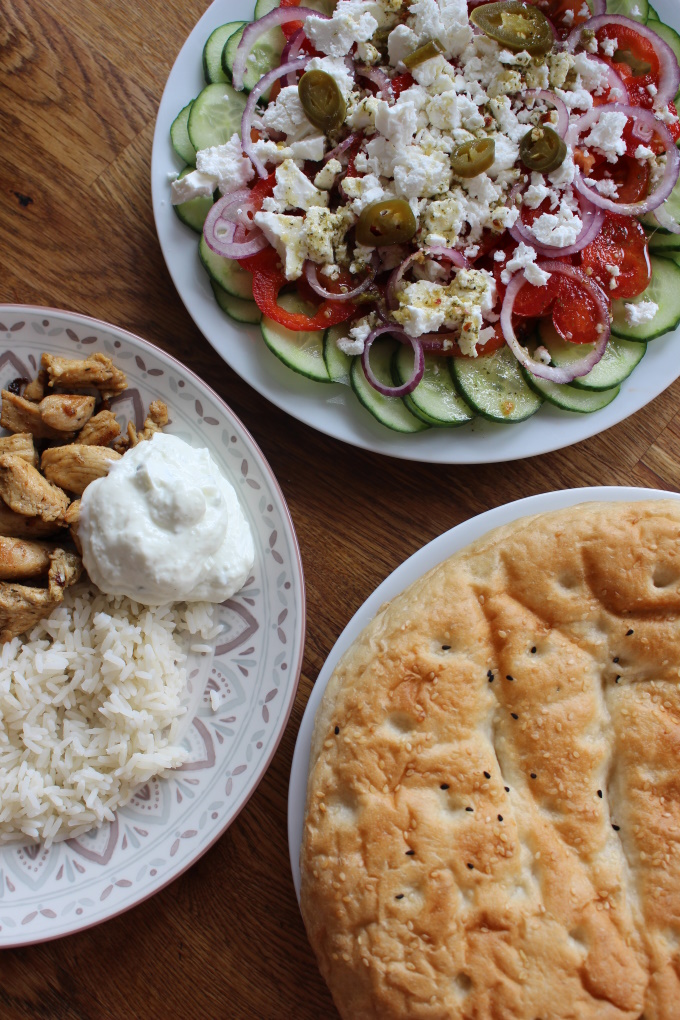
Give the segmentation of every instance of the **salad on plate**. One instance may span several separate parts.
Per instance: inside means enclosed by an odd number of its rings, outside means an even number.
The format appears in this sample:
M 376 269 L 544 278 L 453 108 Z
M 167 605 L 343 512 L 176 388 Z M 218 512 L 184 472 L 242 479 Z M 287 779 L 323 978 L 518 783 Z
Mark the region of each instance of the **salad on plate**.
M 201 233 L 199 251 L 220 307 L 240 322 L 259 322 L 266 345 L 289 367 L 319 382 L 349 382 L 361 402 L 386 426 L 401 432 L 464 424 L 477 415 L 500 422 L 519 422 L 534 414 L 545 400 L 569 411 L 592 412 L 607 406 L 646 352 L 646 343 L 680 324 L 680 122 L 675 102 L 680 86 L 680 36 L 660 21 L 646 0 L 616 0 L 616 14 L 600 0 L 493 0 L 343 0 L 319 10 L 295 0 L 258 0 L 253 23 L 231 22 L 212 31 L 202 54 L 207 87 L 174 119 L 172 144 L 187 165 L 171 184 L 173 206 L 184 223 Z

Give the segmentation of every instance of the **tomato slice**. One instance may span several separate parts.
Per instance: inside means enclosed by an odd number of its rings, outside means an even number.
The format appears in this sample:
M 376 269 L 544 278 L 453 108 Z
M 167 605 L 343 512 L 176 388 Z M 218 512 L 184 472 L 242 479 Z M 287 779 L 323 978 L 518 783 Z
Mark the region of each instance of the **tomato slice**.
M 584 5 L 580 0 L 531 0 L 529 1 L 548 17 L 555 28 L 560 39 L 566 38 L 575 26 L 581 24 L 591 17 L 590 11 L 586 14 L 582 13 Z M 568 19 L 565 21 L 565 14 Z
M 623 203 L 633 203 L 641 200 L 648 194 L 650 177 L 650 164 L 648 159 L 642 162 L 629 155 L 619 156 L 616 163 L 600 162 L 594 166 L 589 176 L 599 180 L 609 177 L 618 186 L 618 196 L 613 200 Z M 636 145 L 640 144 L 639 140 Z
M 401 94 L 401 93 L 415 84 L 415 80 L 410 73 L 407 72 L 396 76 L 392 80 L 392 89 L 396 100 Z
M 327 299 L 321 303 L 312 317 L 302 313 L 292 313 L 281 307 L 276 300 L 283 287 L 288 283 L 283 272 L 277 252 L 272 248 L 267 248 L 253 256 L 240 260 L 241 266 L 253 272 L 253 294 L 255 302 L 263 314 L 289 329 L 296 332 L 321 330 L 349 319 L 356 314 L 357 306 L 350 302 L 335 302 Z
M 626 86 L 632 105 L 637 105 L 650 110 L 653 106 L 653 98 L 648 89 L 649 84 L 658 88 L 660 79 L 660 69 L 659 60 L 653 45 L 643 36 L 630 27 L 617 24 L 610 26 L 604 26 L 595 33 L 599 44 L 607 38 L 616 40 L 616 50 L 612 57 L 605 56 L 600 47 L 598 54 L 616 71 Z M 625 60 L 614 60 L 615 55 L 625 56 Z
M 281 30 L 288 39 L 292 38 L 303 26 L 303 20 L 296 20 L 280 25 Z M 301 4 L 301 0 L 280 0 L 279 8 L 299 7 Z
M 651 269 L 645 232 L 638 220 L 626 217 L 607 216 L 599 235 L 581 251 L 581 263 L 584 268 L 592 270 L 593 275 L 607 293 L 616 298 L 630 298 L 641 294 L 649 284 L 651 277 Z M 621 273 L 616 277 L 617 285 L 614 290 L 610 290 L 611 275 L 606 268 L 608 265 L 617 267 Z
M 556 296 L 552 311 L 552 321 L 557 332 L 566 341 L 579 344 L 596 343 L 600 335 L 597 327 L 601 321 L 595 301 L 585 289 L 568 277 L 560 276 L 554 285 Z M 553 274 L 550 284 L 557 274 Z

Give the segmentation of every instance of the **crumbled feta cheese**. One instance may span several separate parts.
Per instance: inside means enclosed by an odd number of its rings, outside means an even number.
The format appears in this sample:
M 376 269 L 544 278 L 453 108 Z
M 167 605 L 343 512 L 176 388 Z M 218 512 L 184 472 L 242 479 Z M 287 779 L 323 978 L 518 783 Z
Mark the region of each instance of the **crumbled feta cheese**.
M 501 63 L 505 65 L 525 67 L 531 64 L 532 59 L 531 55 L 528 51 L 524 50 L 518 52 L 514 52 L 504 49 L 499 52 L 498 58 Z
M 396 67 L 403 58 L 414 51 L 418 48 L 418 37 L 414 31 L 405 24 L 399 24 L 390 33 L 388 37 L 388 53 L 389 61 L 392 66 Z
M 553 52 L 548 55 L 549 75 L 550 85 L 554 88 L 558 87 L 561 88 L 565 83 L 570 72 L 574 66 L 574 56 L 566 50 Z
M 377 4 L 370 4 L 357 0 L 339 0 L 331 18 L 326 20 L 315 16 L 308 17 L 305 22 L 305 34 L 319 52 L 335 57 L 346 57 L 356 42 L 369 42 L 379 25 L 379 20 L 374 16 L 377 12 Z
M 650 148 L 641 144 L 637 146 L 634 154 L 636 159 L 641 162 L 648 160 L 655 159 L 655 152 Z
M 397 147 L 405 147 L 410 145 L 416 130 L 416 108 L 411 102 L 400 102 L 392 106 L 383 101 L 379 101 L 375 117 L 375 129 Z
M 574 56 L 574 68 L 580 78 L 582 88 L 600 94 L 609 86 L 609 71 L 608 66 L 604 63 L 590 58 L 587 53 L 581 52 Z
M 605 56 L 612 58 L 618 47 L 618 39 L 616 38 L 605 37 L 600 43 L 600 49 Z
M 288 158 L 276 170 L 276 184 L 273 190 L 273 197 L 278 204 L 279 211 L 300 209 L 306 211 L 313 206 L 328 206 L 328 194 L 316 188 L 292 160 Z
M 506 261 L 506 266 L 501 275 L 501 282 L 507 285 L 515 272 L 523 270 L 525 279 L 531 284 L 538 287 L 543 286 L 548 282 L 551 274 L 538 268 L 535 264 L 537 256 L 536 250 L 521 241 L 510 260 Z
M 677 124 L 679 119 L 679 118 L 669 110 L 671 109 L 667 106 L 661 110 L 655 110 L 655 116 L 664 123 L 668 125 Z
M 384 189 L 379 178 L 371 173 L 362 177 L 345 177 L 342 183 L 342 191 L 352 200 L 351 205 L 352 212 L 358 216 L 368 206 L 385 199 L 391 197 Z
M 660 307 L 655 302 L 648 300 L 643 300 L 636 303 L 625 303 L 625 310 L 626 321 L 630 327 L 635 327 L 648 324 L 653 320 Z
M 594 103 L 591 93 L 584 88 L 568 90 L 564 90 L 560 88 L 556 88 L 555 93 L 562 100 L 569 110 L 575 109 L 582 110 L 589 110 L 593 107 Z
M 173 181 L 171 185 L 171 200 L 173 205 L 178 205 L 200 196 L 211 196 L 217 185 L 217 177 L 195 170 Z
M 222 195 L 230 194 L 243 188 L 254 176 L 254 171 L 250 159 L 243 154 L 240 136 L 235 132 L 229 141 L 223 144 L 199 150 L 196 155 L 196 166 L 198 171 L 216 178 Z
M 499 250 L 495 251 L 493 257 L 496 262 L 504 262 L 507 256 L 506 252 L 500 248 Z
M 618 282 L 617 278 L 621 275 L 621 271 L 619 267 L 607 263 L 605 267 L 611 278 L 609 284 L 610 290 L 615 290 L 618 286 Z
M 574 13 L 571 9 L 567 9 L 562 15 L 562 20 L 565 25 L 569 27 L 573 24 L 574 20 Z
M 348 210 L 339 209 L 333 212 L 326 208 L 315 206 L 308 211 L 304 219 L 304 233 L 308 256 L 312 261 L 322 264 L 334 263 L 338 261 L 339 255 L 339 247 L 346 231 L 353 221 L 351 214 Z
M 314 57 L 305 66 L 305 71 L 316 70 L 320 70 L 331 76 L 338 86 L 343 97 L 347 101 L 354 86 L 354 79 L 348 68 L 344 58 L 340 57 L 335 57 L 328 56 L 324 57 Z
M 604 197 L 615 199 L 618 197 L 618 185 L 611 179 L 605 178 L 598 180 L 594 178 L 584 178 L 586 184 L 591 187 L 594 187 L 597 192 Z
M 397 194 L 407 198 L 426 198 L 447 192 L 451 181 L 451 172 L 449 160 L 443 152 L 426 153 L 419 147 L 414 145 L 406 148 L 398 153 L 394 162 L 393 174 Z
M 569 207 L 563 200 L 556 213 L 544 213 L 535 220 L 529 229 L 539 243 L 560 248 L 567 247 L 573 245 L 583 229 L 583 221 Z
M 551 208 L 557 204 L 557 196 L 555 191 L 546 185 L 544 176 L 540 173 L 536 172 L 532 172 L 530 185 L 526 189 L 523 194 L 522 199 L 523 204 L 530 209 L 535 210 L 547 199 L 551 199 Z
M 319 170 L 314 179 L 314 183 L 315 187 L 324 190 L 330 190 L 333 186 L 337 176 L 342 170 L 342 165 L 339 160 L 332 158 Z
M 297 86 L 285 86 L 280 92 L 275 101 L 267 106 L 261 117 L 261 124 L 268 131 L 280 132 L 286 136 L 288 143 L 308 137 L 318 131 L 308 119 L 301 103 Z
M 658 90 L 657 86 L 653 83 L 649 83 L 646 88 L 650 96 L 654 97 L 658 94 Z
M 381 57 L 380 51 L 373 45 L 369 42 L 359 42 L 356 48 L 356 56 L 364 65 L 375 65 L 380 63 Z
M 594 124 L 584 142 L 588 146 L 595 149 L 607 157 L 608 162 L 616 162 L 618 156 L 624 155 L 626 151 L 626 144 L 623 138 L 623 133 L 627 124 L 628 118 L 624 112 L 606 110 L 600 114 L 598 121 Z
M 496 301 L 495 283 L 490 273 L 478 270 L 459 270 L 454 279 L 448 285 L 422 280 L 407 284 L 398 295 L 399 308 L 392 314 L 410 336 L 416 337 L 430 331 L 435 331 L 444 326 L 457 332 L 461 352 L 476 357 L 476 346 L 479 341 L 483 322 L 483 312 L 491 311 Z
M 274 247 L 282 260 L 284 268 L 284 274 L 288 280 L 297 279 L 302 273 L 303 265 L 307 255 L 305 240 L 305 218 L 266 211 L 255 212 L 254 223 L 261 229 L 269 243 Z
M 361 355 L 364 349 L 366 340 L 374 328 L 374 321 L 375 317 L 373 313 L 363 318 L 358 320 L 349 331 L 348 337 L 339 338 L 336 342 L 337 346 L 340 351 L 350 356 Z

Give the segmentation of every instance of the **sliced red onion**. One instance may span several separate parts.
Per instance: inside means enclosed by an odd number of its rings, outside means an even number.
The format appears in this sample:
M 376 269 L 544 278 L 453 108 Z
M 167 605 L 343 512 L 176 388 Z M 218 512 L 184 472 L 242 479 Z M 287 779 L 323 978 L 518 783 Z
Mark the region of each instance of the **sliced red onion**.
M 390 104 L 394 102 L 394 95 L 392 83 L 386 74 L 378 68 L 355 65 L 354 68 L 356 75 L 364 77 L 377 86 L 379 92 Z
M 627 103 L 629 99 L 628 92 L 623 80 L 607 61 L 596 55 L 588 53 L 589 60 L 595 61 L 606 71 L 608 79 L 609 93 L 607 100 L 609 102 L 618 102 Z
M 596 189 L 587 185 L 577 164 L 575 166 L 574 187 L 592 204 L 619 215 L 639 216 L 657 209 L 669 196 L 676 184 L 680 175 L 680 154 L 666 125 L 655 117 L 653 112 L 644 108 L 613 103 L 609 103 L 592 109 L 571 126 L 566 139 L 568 145 L 575 147 L 581 134 L 593 126 L 603 112 L 621 112 L 634 121 L 651 128 L 661 140 L 666 151 L 666 165 L 663 175 L 657 183 L 655 191 L 644 199 L 633 203 L 624 203 L 616 202 L 599 194 Z
M 315 263 L 311 261 L 306 261 L 304 268 L 304 275 L 311 288 L 321 297 L 327 300 L 331 300 L 337 302 L 346 302 L 352 300 L 367 289 L 375 278 L 375 270 L 370 266 L 368 275 L 362 282 L 350 291 L 342 292 L 333 292 L 325 289 L 319 280 L 317 267 Z
M 306 40 L 306 36 L 302 27 L 298 32 L 289 39 L 282 53 L 280 63 L 283 64 L 290 62 L 299 58 L 301 48 Z M 291 86 L 296 84 L 296 76 L 295 72 L 291 72 L 286 79 L 286 85 Z
M 397 308 L 396 290 L 406 271 L 415 260 L 421 261 L 425 258 L 444 258 L 459 268 L 467 269 L 471 268 L 471 264 L 464 254 L 456 249 L 442 246 L 436 246 L 419 250 L 407 257 L 392 273 L 388 281 L 386 289 L 386 299 L 389 308 Z
M 333 158 L 337 158 L 350 147 L 360 137 L 358 133 L 352 133 L 334 148 L 325 155 L 323 162 L 326 163 Z
M 243 151 L 250 159 L 260 177 L 264 178 L 268 176 L 266 168 L 256 155 L 251 137 L 252 124 L 258 99 L 275 81 L 291 72 L 303 69 L 312 57 L 305 55 L 268 72 L 263 76 L 249 94 L 241 121 L 241 141 Z M 290 10 L 299 10 L 297 7 Z
M 670 46 L 653 31 L 641 23 L 621 15 L 600 13 L 573 29 L 567 41 L 568 47 L 572 52 L 581 42 L 581 34 L 584 29 L 596 33 L 600 28 L 621 26 L 633 31 L 644 37 L 653 47 L 659 60 L 660 68 L 660 80 L 655 102 L 658 107 L 665 106 L 675 98 L 680 87 L 680 69 L 677 58 Z
M 538 268 L 546 272 L 561 274 L 573 280 L 586 290 L 596 303 L 599 314 L 602 331 L 597 342 L 583 358 L 571 365 L 559 367 L 547 365 L 532 358 L 528 351 L 518 342 L 513 325 L 513 309 L 517 295 L 526 282 L 524 275 L 521 271 L 515 274 L 508 285 L 501 310 L 501 325 L 505 340 L 519 362 L 535 376 L 561 384 L 568 383 L 587 374 L 601 359 L 610 336 L 610 309 L 607 297 L 599 285 L 577 268 L 561 262 L 553 261 L 546 261 L 537 264 Z
M 569 112 L 564 102 L 551 91 L 543 89 L 531 89 L 523 94 L 523 100 L 536 99 L 541 99 L 552 105 L 556 111 L 558 116 L 558 120 L 556 125 L 554 125 L 554 130 L 563 139 L 569 127 Z
M 676 221 L 662 206 L 656 209 L 653 214 L 659 225 L 674 234 L 680 234 L 680 225 Z
M 362 366 L 367 380 L 374 389 L 386 397 L 402 397 L 412 392 L 422 379 L 424 372 L 424 355 L 422 346 L 419 340 L 410 336 L 400 327 L 392 325 L 386 325 L 375 328 L 367 338 L 362 355 Z M 398 386 L 388 386 L 380 382 L 371 368 L 369 355 L 371 346 L 377 337 L 386 333 L 390 334 L 402 343 L 411 345 L 414 353 L 414 363 L 413 372 L 409 379 L 403 384 Z
M 605 217 L 604 210 L 595 207 L 587 201 L 590 189 L 584 195 L 578 194 L 580 213 L 583 224 L 582 229 L 575 241 L 569 246 L 561 247 L 543 244 L 538 241 L 529 227 L 523 223 L 520 215 L 513 226 L 509 228 L 509 233 L 518 244 L 521 240 L 533 247 L 538 254 L 544 257 L 567 256 L 580 251 L 593 241 L 600 231 Z M 511 191 L 511 199 L 514 197 Z
M 206 242 L 212 251 L 221 256 L 232 259 L 244 258 L 263 250 L 269 243 L 259 229 L 251 230 L 245 227 L 242 221 L 237 224 L 233 215 L 239 204 L 247 200 L 251 193 L 245 190 L 224 197 L 214 204 L 209 211 L 204 223 L 203 232 Z
M 240 91 L 243 87 L 243 80 L 246 68 L 247 59 L 257 39 L 272 28 L 291 21 L 304 21 L 307 17 L 312 16 L 325 20 L 329 20 L 328 16 L 309 8 L 301 7 L 293 7 L 289 8 L 277 8 L 255 21 L 248 24 L 244 30 L 241 40 L 237 48 L 232 71 L 232 81 L 234 88 Z

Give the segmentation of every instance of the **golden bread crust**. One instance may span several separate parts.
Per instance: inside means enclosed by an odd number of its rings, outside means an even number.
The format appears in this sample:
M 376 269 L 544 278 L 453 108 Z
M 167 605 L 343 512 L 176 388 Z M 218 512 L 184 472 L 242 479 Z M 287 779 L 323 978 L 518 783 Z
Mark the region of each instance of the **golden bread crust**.
M 337 665 L 317 716 L 311 756 L 302 853 L 302 910 L 312 946 L 342 1016 L 348 1020 L 634 1020 L 680 1020 L 680 502 L 591 503 L 514 522 L 489 534 L 419 579 L 379 613 Z

